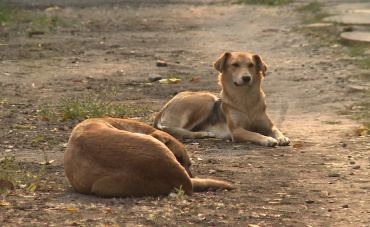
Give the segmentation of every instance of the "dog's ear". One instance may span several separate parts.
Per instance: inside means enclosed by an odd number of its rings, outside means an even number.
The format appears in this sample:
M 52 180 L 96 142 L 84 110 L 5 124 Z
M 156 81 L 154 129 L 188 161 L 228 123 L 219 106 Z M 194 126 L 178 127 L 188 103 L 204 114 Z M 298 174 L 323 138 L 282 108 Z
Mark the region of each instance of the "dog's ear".
M 256 69 L 258 73 L 261 72 L 262 72 L 262 73 L 264 77 L 266 76 L 267 66 L 263 61 L 259 55 L 255 54 L 254 56 L 253 54 L 253 59 L 256 65 Z
M 222 72 L 228 57 L 230 57 L 228 56 L 232 54 L 230 52 L 226 52 L 218 58 L 213 64 L 214 68 L 218 70 L 220 72 Z
M 171 142 L 171 138 L 170 137 L 165 135 L 165 134 L 158 130 L 157 130 L 152 133 L 150 135 L 155 138 L 161 142 L 166 145 L 170 143 Z

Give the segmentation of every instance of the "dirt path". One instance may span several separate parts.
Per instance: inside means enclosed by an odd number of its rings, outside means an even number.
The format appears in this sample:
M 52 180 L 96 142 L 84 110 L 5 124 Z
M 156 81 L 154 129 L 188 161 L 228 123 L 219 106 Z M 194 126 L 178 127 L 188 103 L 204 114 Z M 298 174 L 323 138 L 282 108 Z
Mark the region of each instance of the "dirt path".
M 197 225 L 202 226 L 244 226 L 251 224 L 262 226 L 368 226 L 370 221 L 369 174 L 369 139 L 351 136 L 357 123 L 338 113 L 356 98 L 356 94 L 348 93 L 346 76 L 358 72 L 354 66 L 342 64 L 331 47 L 318 47 L 312 44 L 313 40 L 294 31 L 300 24 L 300 15 L 294 10 L 294 6 L 278 7 L 231 5 L 145 5 L 124 5 L 78 8 L 66 8 L 54 14 L 66 21 L 76 23 L 53 27 L 44 35 L 26 36 L 30 25 L 24 24 L 2 28 L 0 52 L 0 98 L 7 100 L 0 105 L 1 138 L 0 147 L 1 159 L 7 155 L 15 155 L 18 161 L 35 169 L 40 168 L 39 162 L 44 161 L 43 151 L 34 139 L 41 137 L 48 144 L 46 152 L 50 160 L 56 160 L 45 169 L 56 178 L 51 188 L 36 191 L 33 197 L 24 196 L 18 188 L 15 193 L 5 196 L 0 207 L 0 216 L 5 226 L 27 225 L 31 226 L 52 225 L 96 226 L 100 225 L 161 226 Z M 239 51 L 260 54 L 268 66 L 268 74 L 262 87 L 267 96 L 268 113 L 277 125 L 293 141 L 290 147 L 267 148 L 250 144 L 234 144 L 227 141 L 209 140 L 191 140 L 183 141 L 193 158 L 192 172 L 199 177 L 209 177 L 231 181 L 236 185 L 237 190 L 199 193 L 190 198 L 173 200 L 166 197 L 154 198 L 142 198 L 106 199 L 78 194 L 68 187 L 62 167 L 63 146 L 77 121 L 43 120 L 34 117 L 38 108 L 46 103 L 58 104 L 62 97 L 84 97 L 91 91 L 113 90 L 116 86 L 120 88 L 116 101 L 148 106 L 153 112 L 139 119 L 150 124 L 150 119 L 175 93 L 187 90 L 204 90 L 219 92 L 217 73 L 211 63 L 225 51 Z M 146 85 L 149 73 L 158 73 L 164 76 L 177 75 L 183 80 L 177 84 L 160 84 Z M 168 67 L 156 67 L 157 59 L 168 62 Z M 188 81 L 195 76 L 201 81 L 197 83 Z

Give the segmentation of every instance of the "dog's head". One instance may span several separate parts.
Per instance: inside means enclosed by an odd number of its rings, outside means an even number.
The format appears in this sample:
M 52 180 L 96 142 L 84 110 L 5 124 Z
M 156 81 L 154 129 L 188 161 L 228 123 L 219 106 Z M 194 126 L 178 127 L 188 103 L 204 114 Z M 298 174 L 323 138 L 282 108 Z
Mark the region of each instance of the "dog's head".
M 174 154 L 177 160 L 185 169 L 191 178 L 193 178 L 193 176 L 191 172 L 190 171 L 191 161 L 189 156 L 185 148 L 182 143 L 178 141 L 178 140 L 167 133 L 159 130 L 155 130 L 152 134 L 149 134 L 160 141 L 168 147 L 170 151 Z
M 213 64 L 216 69 L 221 72 L 223 77 L 229 77 L 223 79 L 232 79 L 235 86 L 240 86 L 245 85 L 250 86 L 257 81 L 261 81 L 266 74 L 267 69 L 267 65 L 264 63 L 259 55 L 253 55 L 246 53 L 236 52 L 232 53 L 226 52 L 218 58 Z

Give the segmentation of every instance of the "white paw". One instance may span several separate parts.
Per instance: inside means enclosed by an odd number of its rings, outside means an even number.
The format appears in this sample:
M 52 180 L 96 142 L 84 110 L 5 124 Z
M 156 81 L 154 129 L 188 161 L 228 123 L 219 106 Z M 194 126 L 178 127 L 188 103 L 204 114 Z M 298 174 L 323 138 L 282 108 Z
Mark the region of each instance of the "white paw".
M 265 146 L 274 147 L 278 145 L 278 141 L 275 139 L 271 137 L 265 137 L 267 138 L 263 141 L 262 145 Z
M 278 144 L 278 145 L 285 146 L 289 145 L 290 143 L 290 141 L 288 137 L 280 137 L 282 138 L 277 138 Z
M 212 138 L 216 136 L 211 132 L 202 132 L 202 136 L 200 137 L 211 137 Z

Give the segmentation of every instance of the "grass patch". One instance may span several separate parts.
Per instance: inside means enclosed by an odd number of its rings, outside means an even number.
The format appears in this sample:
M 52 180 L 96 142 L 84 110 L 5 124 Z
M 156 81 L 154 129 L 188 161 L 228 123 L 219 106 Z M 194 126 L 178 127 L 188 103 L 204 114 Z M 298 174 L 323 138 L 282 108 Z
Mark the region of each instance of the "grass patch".
M 236 4 L 247 4 L 264 5 L 281 5 L 288 4 L 294 2 L 294 0 L 236 0 L 231 3 Z
M 47 173 L 46 166 L 49 162 L 45 153 L 44 152 L 44 156 L 45 162 L 42 164 L 38 164 L 36 168 L 31 169 L 30 163 L 19 163 L 15 161 L 15 155 L 5 155 L 3 159 L 0 162 L 0 180 L 5 180 L 11 182 L 14 186 L 15 189 L 19 189 L 24 193 L 28 193 L 33 194 L 37 190 L 48 190 L 52 189 L 52 184 L 55 183 L 52 175 Z M 10 192 L 9 188 L 1 191 L 3 201 Z
M 370 46 L 366 43 L 352 42 L 348 43 L 340 38 L 340 33 L 344 30 L 341 24 L 334 24 L 332 26 L 314 27 L 304 27 L 298 30 L 307 35 L 316 37 L 317 45 L 319 46 L 340 47 L 336 49 L 337 55 L 346 55 L 350 56 L 349 60 L 341 60 L 347 62 L 347 63 L 356 65 L 360 68 L 365 70 L 365 71 L 370 69 L 370 55 L 365 53 L 370 50 Z M 370 101 L 370 91 L 363 91 L 361 99 L 364 101 L 353 104 L 346 112 L 351 118 L 359 121 L 364 125 L 359 129 L 361 129 L 359 134 L 369 134 L 370 122 Z M 318 2 L 312 2 L 307 5 L 297 10 L 303 14 L 302 23 L 306 24 L 321 23 L 323 18 L 330 16 L 321 10 L 325 5 Z M 365 73 L 358 75 L 353 75 L 352 78 L 356 78 L 360 81 L 370 81 L 370 74 L 365 72 Z M 335 124 L 335 122 L 325 122 L 328 124 Z
M 4 25 L 12 21 L 17 21 L 18 9 L 18 8 L 10 6 L 9 4 L 5 3 L 1 0 L 0 1 L 0 25 Z
M 134 104 L 114 104 L 113 101 L 115 101 L 118 89 L 110 93 L 106 90 L 100 93 L 90 92 L 86 98 L 75 97 L 63 98 L 60 105 L 53 107 L 46 105 L 40 107 L 37 111 L 39 117 L 55 118 L 72 119 L 78 119 L 78 120 L 91 118 L 110 117 L 126 118 L 131 117 L 143 116 L 147 115 L 150 111 L 148 106 L 144 107 L 139 107 Z
M 324 123 L 331 125 L 341 124 L 343 122 L 339 121 L 325 121 Z
M 349 44 L 349 56 L 354 57 L 357 59 L 355 60 L 349 60 L 351 64 L 354 64 L 358 66 L 363 69 L 369 70 L 370 68 L 370 55 L 365 53 L 368 51 L 370 51 L 370 46 L 368 43 L 364 43 L 356 42 L 357 43 Z M 341 42 L 345 45 L 347 44 L 346 41 Z
M 317 13 L 321 11 L 321 8 L 325 6 L 325 4 L 321 3 L 314 1 L 316 2 L 312 2 L 307 5 L 304 6 L 298 9 L 299 12 L 308 12 L 317 14 Z

